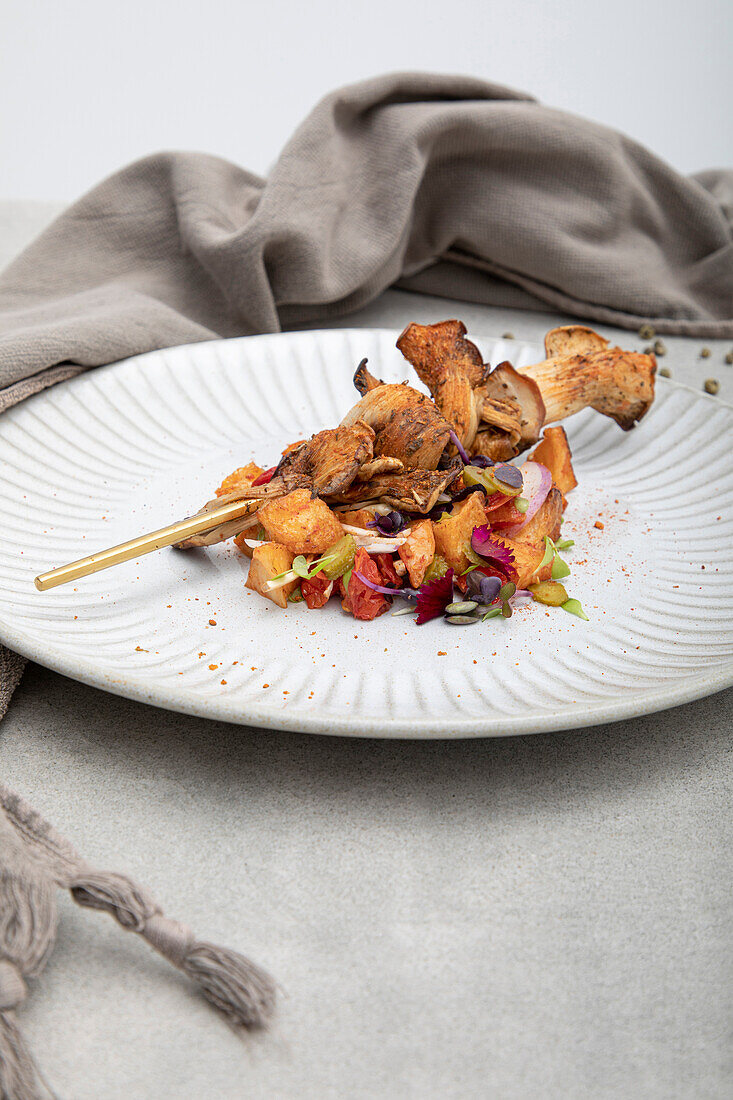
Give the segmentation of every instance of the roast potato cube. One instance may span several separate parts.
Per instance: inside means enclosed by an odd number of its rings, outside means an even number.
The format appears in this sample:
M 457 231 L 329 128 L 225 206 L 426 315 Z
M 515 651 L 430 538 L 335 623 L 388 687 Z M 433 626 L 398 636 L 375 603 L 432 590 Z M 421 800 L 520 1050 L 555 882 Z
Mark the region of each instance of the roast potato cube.
M 268 589 L 266 583 L 278 575 L 291 569 L 295 554 L 282 545 L 272 541 L 254 549 L 247 579 L 246 587 L 260 594 L 284 609 L 287 605 L 289 596 L 300 582 L 298 578 L 280 587 Z
M 473 529 L 487 524 L 487 517 L 484 506 L 486 497 L 480 492 L 474 492 L 465 501 L 453 506 L 452 513 L 446 513 L 440 520 L 433 523 L 433 531 L 435 542 L 435 552 L 443 557 L 456 574 L 462 573 L 470 563 L 465 551 L 470 542 Z
M 265 470 L 253 462 L 252 462 L 235 470 L 227 476 L 216 490 L 216 496 L 221 496 L 232 492 L 250 488 L 252 484 Z
M 559 426 L 545 428 L 543 438 L 531 456 L 531 460 L 543 464 L 549 469 L 556 487 L 565 495 L 578 485 L 574 474 L 571 458 L 571 453 L 564 428 Z
M 424 519 L 412 523 L 407 541 L 398 550 L 399 556 L 406 566 L 412 587 L 417 588 L 422 584 L 427 570 L 432 561 L 435 554 L 435 540 L 432 521 L 428 519 Z
M 501 541 L 511 550 L 514 555 L 517 577 L 515 582 L 518 589 L 525 589 L 530 584 L 550 579 L 552 566 L 551 562 L 537 572 L 537 568 L 545 555 L 545 548 L 544 539 L 537 542 L 530 542 L 508 539 L 501 536 Z
M 294 554 L 320 554 L 342 537 L 343 532 L 339 521 L 322 499 L 313 497 L 308 489 L 297 489 L 286 495 L 269 501 L 259 509 L 259 518 L 270 539 L 284 546 Z
M 564 499 L 562 493 L 554 486 L 550 491 L 546 499 L 535 515 L 515 537 L 518 541 L 532 543 L 542 543 L 547 534 L 553 541 L 559 538 L 560 532 L 560 521 L 564 507 Z
M 375 513 L 373 509 L 364 508 L 339 513 L 339 518 L 342 523 L 367 530 L 372 530 L 374 529 L 366 526 L 375 519 Z

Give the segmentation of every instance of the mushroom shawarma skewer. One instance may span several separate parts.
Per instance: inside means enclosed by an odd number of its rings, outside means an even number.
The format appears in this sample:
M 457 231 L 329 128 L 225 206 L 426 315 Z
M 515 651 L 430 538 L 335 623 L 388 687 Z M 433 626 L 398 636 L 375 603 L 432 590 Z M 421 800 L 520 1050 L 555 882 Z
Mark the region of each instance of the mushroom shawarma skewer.
M 586 326 L 568 326 L 550 330 L 545 339 L 546 359 L 517 371 L 508 361 L 491 370 L 457 319 L 431 325 L 409 324 L 396 343 L 431 393 L 431 398 L 406 383 L 385 383 L 370 374 L 364 359 L 353 378 L 361 397 L 338 425 L 288 448 L 274 471 L 238 472 L 197 514 L 178 523 L 43 575 L 35 581 L 42 590 L 171 544 L 184 549 L 221 542 L 258 525 L 262 505 L 291 496 L 323 501 L 318 507 L 382 504 L 425 516 L 462 469 L 455 451 L 503 463 L 537 443 L 542 427 L 589 406 L 614 420 L 626 431 L 640 421 L 654 399 L 655 356 L 621 350 Z
M 653 401 L 655 356 L 623 351 L 586 326 L 569 326 L 552 329 L 545 338 L 546 360 L 518 370 L 505 361 L 492 370 L 470 339 L 462 322 L 451 320 L 432 325 L 409 324 L 396 343 L 431 392 L 432 400 L 406 383 L 383 383 L 368 371 L 365 359 L 357 368 L 353 382 L 362 396 L 335 430 L 322 432 L 283 459 L 263 496 L 283 495 L 296 485 L 288 478 L 297 468 L 304 488 L 306 471 L 312 470 L 312 491 L 330 504 L 379 502 L 425 514 L 435 497 L 428 479 L 410 484 L 410 470 L 437 470 L 444 453 L 455 456 L 456 448 L 450 441 L 453 430 L 465 452 L 497 462 L 511 459 L 536 443 L 543 427 L 589 406 L 615 420 L 626 431 L 639 421 Z M 373 448 L 347 454 L 349 432 L 362 441 L 370 430 Z M 213 532 L 181 542 L 183 548 L 209 544 L 218 537 Z M 342 475 L 325 485 L 319 471 L 339 466 Z M 229 538 L 233 523 L 222 529 L 221 538 Z M 243 486 L 240 500 L 249 498 L 249 490 Z M 313 454 L 317 449 L 320 465 L 313 465 Z M 308 453 L 311 467 L 301 456 Z

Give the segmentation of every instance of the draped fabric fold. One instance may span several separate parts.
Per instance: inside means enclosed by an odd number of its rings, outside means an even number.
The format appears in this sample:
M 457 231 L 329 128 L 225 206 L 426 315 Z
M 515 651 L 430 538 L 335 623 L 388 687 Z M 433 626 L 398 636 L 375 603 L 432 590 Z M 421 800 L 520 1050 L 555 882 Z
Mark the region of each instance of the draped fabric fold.
M 267 180 L 211 155 L 165 152 L 140 160 L 107 179 L 63 213 L 0 278 L 0 409 L 59 379 L 58 367 L 86 368 L 173 344 L 262 332 L 345 316 L 396 282 L 456 298 L 467 284 L 475 301 L 534 304 L 626 328 L 651 320 L 658 332 L 733 337 L 733 172 L 710 171 L 686 178 L 637 143 L 601 125 L 542 105 L 523 93 L 473 78 L 406 72 L 383 76 L 335 91 L 320 102 L 292 136 Z

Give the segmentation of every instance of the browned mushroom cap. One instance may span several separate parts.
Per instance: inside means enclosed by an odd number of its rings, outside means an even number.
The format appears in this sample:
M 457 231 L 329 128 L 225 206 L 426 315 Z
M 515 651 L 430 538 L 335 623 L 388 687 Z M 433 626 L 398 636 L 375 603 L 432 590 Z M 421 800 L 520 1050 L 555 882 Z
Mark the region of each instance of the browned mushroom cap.
M 374 457 L 388 456 L 399 459 L 408 468 L 434 469 L 449 439 L 450 427 L 429 398 L 406 384 L 380 384 L 368 390 L 341 422 L 345 427 L 362 420 L 375 431 Z
M 447 320 L 431 325 L 409 324 L 397 340 L 396 346 L 415 369 L 419 377 L 432 392 L 442 384 L 448 375 L 459 373 L 465 376 L 473 387 L 480 384 L 484 379 L 486 371 L 481 354 L 475 344 L 465 338 L 467 330 L 464 324 L 457 320 Z
M 368 482 L 373 478 L 384 474 L 401 472 L 405 469 L 403 462 L 397 458 L 384 456 L 375 459 L 362 465 L 357 472 L 356 476 L 356 480 L 360 482 Z
M 517 372 L 509 362 L 503 362 L 493 370 L 481 388 L 488 398 L 498 399 L 514 406 L 518 411 L 519 450 L 523 450 L 532 445 L 538 440 L 540 431 L 545 420 L 545 406 L 540 388 L 533 379 Z
M 388 474 L 374 478 L 365 484 L 354 482 L 349 489 L 328 501 L 329 504 L 384 503 L 405 511 L 425 514 L 433 508 L 439 496 L 462 470 L 462 463 L 455 462 L 445 470 L 412 469 L 402 473 Z
M 288 485 L 301 481 L 304 477 L 310 479 L 316 492 L 320 495 L 329 495 L 347 488 L 355 478 L 360 467 L 373 459 L 374 430 L 360 419 L 352 424 L 319 432 L 296 450 L 284 455 L 276 474 Z
M 492 428 L 487 428 L 479 431 L 475 438 L 471 454 L 484 457 L 494 462 L 505 462 L 516 456 L 518 452 L 517 444 L 512 442 L 512 438 L 503 431 Z
M 603 350 L 589 353 L 553 357 L 535 365 L 522 369 L 522 376 L 533 380 L 539 386 L 546 409 L 545 422 L 549 423 L 563 419 L 588 406 L 612 418 L 625 430 L 631 429 L 644 415 L 653 401 L 656 360 L 653 355 L 624 351 L 616 347 L 608 347 Z
M 479 424 L 477 404 L 474 398 L 474 389 L 482 383 L 487 373 L 481 354 L 475 344 L 465 338 L 466 326 L 457 320 L 448 320 L 432 325 L 409 324 L 398 339 L 396 346 L 413 366 L 421 380 L 428 386 L 438 408 L 456 433 L 462 445 L 469 450 L 472 444 Z
M 364 358 L 357 368 L 353 379 L 355 387 L 362 396 L 371 390 L 385 384 L 371 374 L 367 367 L 368 360 Z
M 602 351 L 608 346 L 609 341 L 590 328 L 584 326 L 572 325 L 558 327 L 551 330 L 545 336 L 545 350 L 547 358 L 567 355 L 586 354 L 598 351 Z

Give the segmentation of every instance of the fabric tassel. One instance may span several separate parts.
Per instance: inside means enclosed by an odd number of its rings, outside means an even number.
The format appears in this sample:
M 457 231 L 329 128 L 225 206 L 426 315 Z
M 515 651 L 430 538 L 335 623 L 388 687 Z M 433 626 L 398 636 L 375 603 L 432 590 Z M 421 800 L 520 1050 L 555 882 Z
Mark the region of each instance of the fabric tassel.
M 26 977 L 33 977 L 42 970 L 54 942 L 57 920 L 55 883 L 27 857 L 23 842 L 0 810 L 0 1097 L 4 1100 L 41 1100 L 50 1095 L 32 1059 L 16 1021 L 15 1011 L 27 997 Z
M 197 941 L 189 927 L 165 916 L 151 895 L 126 875 L 96 870 L 83 861 L 70 844 L 36 813 L 23 799 L 0 783 L 0 1100 L 46 1100 L 51 1094 L 28 1052 L 14 1016 L 27 995 L 25 979 L 40 973 L 54 944 L 57 922 L 55 888 L 67 888 L 78 905 L 107 912 L 125 929 L 139 934 L 157 951 L 196 982 L 206 998 L 237 1028 L 264 1027 L 275 1007 L 275 984 L 270 976 L 242 955 L 206 942 Z
M 197 941 L 187 926 L 165 916 L 156 902 L 132 880 L 120 874 L 90 870 L 76 877 L 70 884 L 71 893 L 77 903 L 85 907 L 106 911 L 127 930 L 137 932 L 157 951 L 199 985 L 205 997 L 237 1027 L 252 1028 L 264 1026 L 272 1014 L 275 1002 L 275 984 L 269 975 L 239 953 L 205 942 Z

